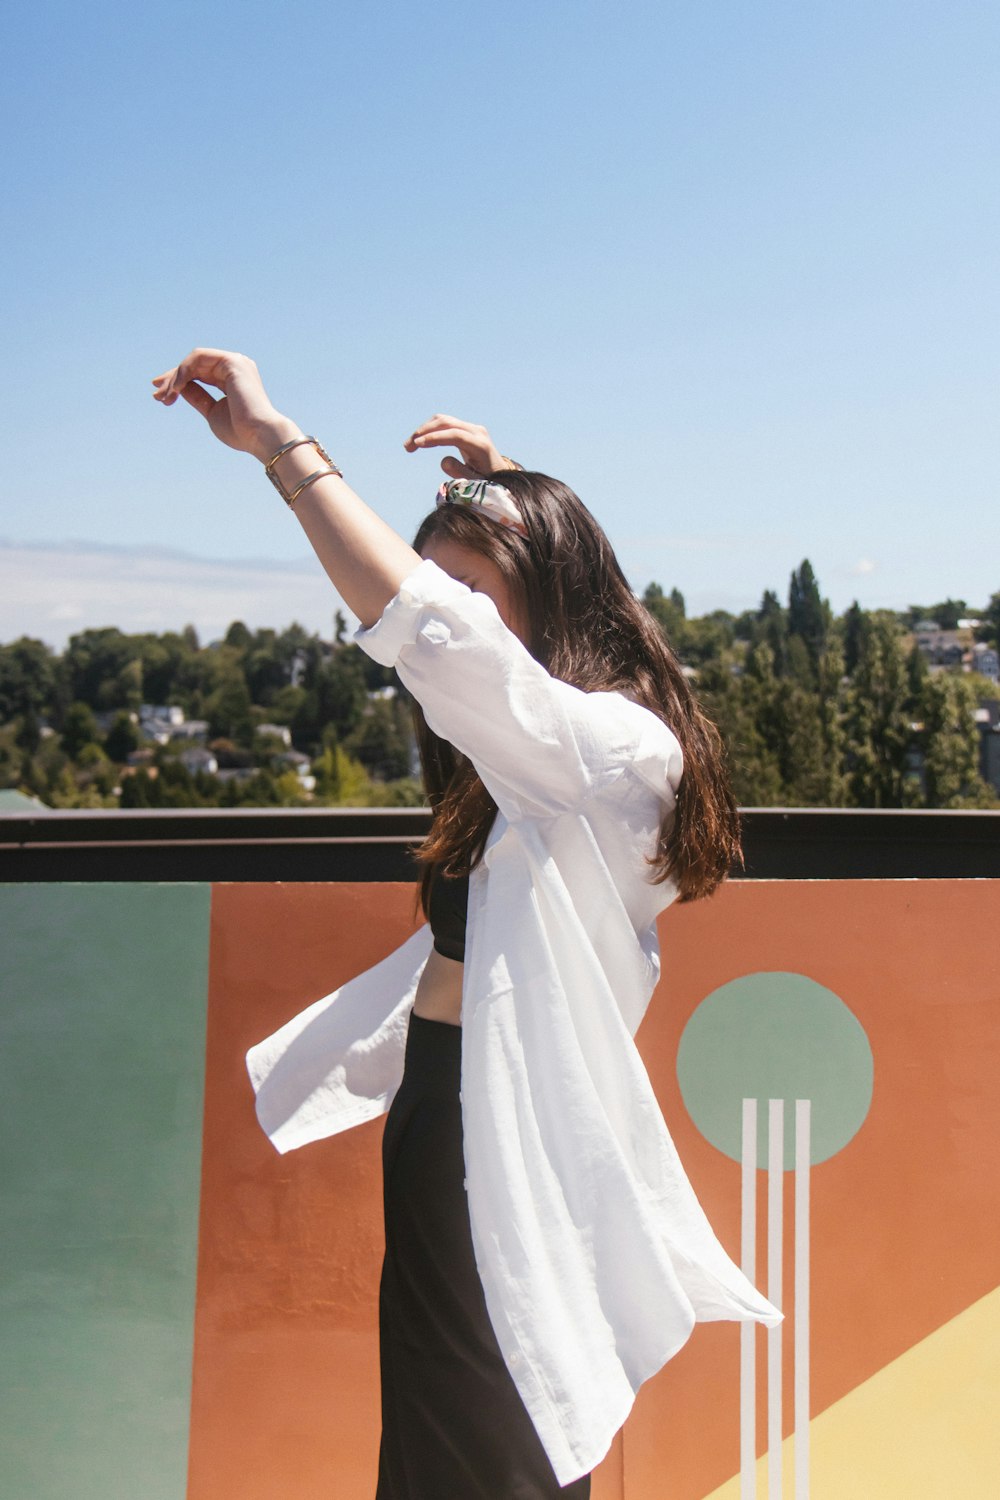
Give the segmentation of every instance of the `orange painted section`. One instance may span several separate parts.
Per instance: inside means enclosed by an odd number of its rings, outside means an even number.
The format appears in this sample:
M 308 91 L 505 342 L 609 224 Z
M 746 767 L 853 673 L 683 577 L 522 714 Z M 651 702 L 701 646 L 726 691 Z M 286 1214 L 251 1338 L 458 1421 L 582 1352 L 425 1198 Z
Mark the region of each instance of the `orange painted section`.
M 676 1049 L 686 1022 L 704 996 L 731 979 L 765 969 L 800 972 L 837 993 L 867 1031 L 875 1059 L 874 1097 L 868 1119 L 847 1147 L 812 1170 L 812 1412 L 813 1416 L 1000 1282 L 999 1238 L 981 1227 L 1000 1223 L 998 1045 L 1000 1041 L 1000 881 L 862 882 L 731 882 L 710 900 L 670 909 L 662 923 L 664 979 L 637 1038 L 685 1166 L 720 1237 L 734 1256 L 739 1246 L 739 1166 L 705 1141 L 686 1114 L 675 1076 Z M 377 1289 L 382 1247 L 379 1120 L 280 1158 L 258 1127 L 243 1058 L 248 1047 L 297 1011 L 386 954 L 413 928 L 413 888 L 399 885 L 230 885 L 213 888 L 202 1192 L 188 1500 L 362 1500 L 373 1494 L 378 1440 Z M 594 1480 L 594 1500 L 698 1500 L 738 1470 L 739 1326 L 701 1324 L 683 1350 L 641 1392 L 632 1415 Z M 785 1434 L 792 1418 L 792 1174 L 785 1173 Z M 758 1451 L 765 1449 L 765 1337 L 758 1334 Z M 766 1226 L 758 1213 L 758 1284 L 766 1289 Z
M 385 955 L 413 929 L 413 888 L 408 885 L 336 884 L 217 884 L 213 889 L 201 1211 L 188 1500 L 356 1500 L 373 1493 L 379 1432 L 377 1328 L 377 1292 L 382 1250 L 380 1152 L 381 1120 L 280 1157 L 257 1124 L 244 1058 L 248 1048 L 299 1010 Z

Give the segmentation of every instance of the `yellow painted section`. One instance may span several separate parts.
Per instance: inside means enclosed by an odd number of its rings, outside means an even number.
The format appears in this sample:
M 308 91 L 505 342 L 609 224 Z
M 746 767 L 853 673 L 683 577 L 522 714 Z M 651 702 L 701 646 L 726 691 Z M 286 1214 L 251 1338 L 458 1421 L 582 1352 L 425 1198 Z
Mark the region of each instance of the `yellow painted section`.
M 1000 1492 L 1000 1287 L 965 1310 L 811 1421 L 809 1500 L 996 1500 Z M 786 1500 L 795 1500 L 793 1436 L 782 1443 L 782 1493 Z M 704 1500 L 742 1500 L 738 1474 L 710 1494 Z M 757 1463 L 757 1498 L 768 1497 L 766 1454 Z M 792 1391 L 785 1390 L 785 1401 L 791 1403 Z

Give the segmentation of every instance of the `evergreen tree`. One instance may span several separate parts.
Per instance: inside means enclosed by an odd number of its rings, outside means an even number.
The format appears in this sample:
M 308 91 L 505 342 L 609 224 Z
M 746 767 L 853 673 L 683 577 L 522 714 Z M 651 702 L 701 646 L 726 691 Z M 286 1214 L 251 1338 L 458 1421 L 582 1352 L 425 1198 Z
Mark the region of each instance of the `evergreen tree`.
M 1000 651 L 1000 591 L 992 594 L 984 614 L 989 630 L 987 637 L 998 651 Z
M 774 674 L 780 677 L 786 674 L 788 666 L 788 625 L 786 613 L 774 592 L 768 589 L 763 596 L 761 605 L 757 612 L 752 639 L 754 645 L 766 645 L 770 650 Z
M 244 677 L 237 671 L 232 671 L 209 698 L 205 706 L 209 724 L 209 732 L 212 737 L 223 736 L 230 738 L 240 745 L 248 748 L 253 745 L 254 729 L 251 699 Z
M 93 711 L 87 703 L 77 701 L 71 704 L 66 714 L 62 730 L 62 747 L 66 755 L 74 760 L 78 759 L 84 747 L 96 743 L 98 735 L 97 725 Z
M 745 671 L 738 678 L 732 679 L 725 728 L 720 724 L 727 746 L 729 763 L 735 796 L 742 806 L 781 806 L 784 799 L 784 786 L 775 746 L 780 735 L 782 714 L 778 705 L 779 682 L 774 669 L 774 654 L 770 646 L 763 642 L 752 647 L 747 657 Z
M 345 742 L 345 749 L 363 765 L 370 775 L 383 781 L 394 780 L 406 776 L 410 771 L 409 739 L 406 726 L 402 723 L 398 705 L 394 700 L 380 699 L 370 703 L 359 725 Z
M 859 659 L 846 696 L 847 763 L 850 804 L 861 807 L 902 807 L 907 801 L 904 791 L 908 768 L 908 753 L 913 737 L 909 685 L 898 623 L 888 612 L 877 612 L 863 616 Z
M 845 805 L 848 791 L 847 779 L 844 770 L 846 743 L 844 719 L 846 679 L 843 653 L 838 641 L 831 635 L 818 665 L 817 674 L 817 696 L 823 752 L 823 787 L 817 805 L 839 807 Z
M 239 651 L 245 651 L 252 639 L 251 633 L 243 621 L 238 620 L 231 623 L 226 632 L 224 639 L 224 644 L 235 648 Z
M 124 763 L 131 752 L 139 747 L 139 731 L 127 711 L 120 711 L 110 727 L 105 739 L 105 751 L 113 762 Z
M 855 599 L 843 617 L 842 627 L 843 639 L 844 671 L 848 677 L 852 677 L 856 669 L 861 653 L 864 628 L 864 613 Z
M 790 638 L 800 637 L 805 644 L 814 673 L 825 648 L 830 618 L 829 606 L 822 599 L 810 562 L 806 558 L 799 569 L 791 573 L 787 622 Z
M 984 788 L 979 769 L 979 734 L 975 720 L 976 696 L 967 679 L 957 674 L 939 672 L 927 677 L 923 684 L 920 701 L 926 806 L 932 808 L 962 807 Z
M 685 614 L 683 596 L 674 588 L 669 597 L 665 595 L 660 585 L 654 582 L 646 588 L 643 597 L 643 604 L 656 621 L 668 643 L 676 654 L 680 654 L 684 634 Z
M 968 617 L 970 610 L 965 600 L 954 600 L 950 598 L 942 602 L 929 606 L 926 617 L 936 621 L 943 630 L 953 630 L 957 627 L 958 619 Z
M 929 671 L 926 656 L 915 643 L 906 657 L 907 678 L 909 693 L 914 705 L 914 714 L 919 717 L 918 706 L 924 687 L 929 675 Z

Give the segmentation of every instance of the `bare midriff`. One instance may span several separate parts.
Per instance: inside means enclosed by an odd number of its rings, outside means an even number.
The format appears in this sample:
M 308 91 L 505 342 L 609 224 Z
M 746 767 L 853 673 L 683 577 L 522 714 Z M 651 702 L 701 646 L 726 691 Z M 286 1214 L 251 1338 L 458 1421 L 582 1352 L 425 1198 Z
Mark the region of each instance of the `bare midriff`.
M 462 984 L 464 965 L 432 949 L 420 978 L 413 1006 L 413 1013 L 425 1019 L 461 1025 Z

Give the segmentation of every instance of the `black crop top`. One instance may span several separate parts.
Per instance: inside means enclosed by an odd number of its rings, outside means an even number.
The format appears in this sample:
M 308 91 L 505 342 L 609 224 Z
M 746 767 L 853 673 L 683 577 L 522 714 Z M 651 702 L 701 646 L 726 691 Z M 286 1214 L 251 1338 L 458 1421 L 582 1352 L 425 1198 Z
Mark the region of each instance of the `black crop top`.
M 434 873 L 430 887 L 428 902 L 428 919 L 433 935 L 435 950 L 456 961 L 464 962 L 469 876 L 453 877 L 442 876 L 439 866 Z

